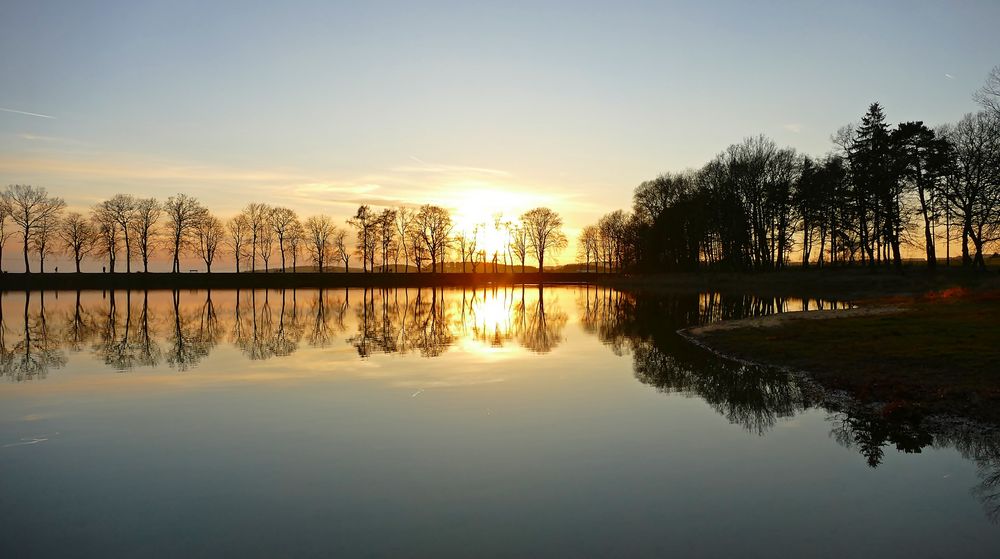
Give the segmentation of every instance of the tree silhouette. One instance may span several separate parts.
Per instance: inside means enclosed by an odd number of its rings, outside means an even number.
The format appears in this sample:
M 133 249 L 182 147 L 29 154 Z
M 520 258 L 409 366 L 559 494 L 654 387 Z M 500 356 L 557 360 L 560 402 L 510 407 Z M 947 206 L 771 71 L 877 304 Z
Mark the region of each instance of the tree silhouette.
M 11 220 L 20 231 L 22 242 L 25 273 L 30 273 L 29 250 L 41 230 L 50 232 L 54 231 L 56 220 L 65 207 L 65 202 L 60 198 L 50 197 L 45 188 L 28 185 L 15 184 L 9 186 L 3 194 L 4 210 L 9 212 Z
M 544 272 L 544 262 L 546 254 L 563 249 L 567 243 L 567 239 L 562 230 L 563 222 L 558 213 L 548 208 L 540 207 L 529 210 L 520 216 L 520 220 L 525 230 L 528 247 L 538 263 L 538 272 Z

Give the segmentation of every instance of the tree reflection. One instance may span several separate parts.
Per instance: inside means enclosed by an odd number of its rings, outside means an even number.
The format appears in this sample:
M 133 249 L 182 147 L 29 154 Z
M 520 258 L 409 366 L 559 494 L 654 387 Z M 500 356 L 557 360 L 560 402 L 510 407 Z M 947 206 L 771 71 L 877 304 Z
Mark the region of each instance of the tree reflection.
M 181 304 L 181 292 L 175 289 L 172 293 L 172 319 L 167 338 L 166 363 L 179 371 L 185 371 L 195 366 L 203 359 L 207 357 L 210 351 L 221 339 L 223 331 L 220 327 L 213 303 L 211 291 L 207 291 L 204 302 L 191 310 L 183 310 Z
M 26 292 L 23 305 L 22 337 L 8 351 L 5 336 L 0 337 L 0 362 L 4 375 L 16 381 L 25 381 L 46 377 L 50 369 L 62 368 L 67 362 L 67 358 L 61 346 L 50 335 L 45 304 L 45 293 L 38 293 L 39 304 L 36 312 L 31 312 L 32 292 Z M 7 330 L 4 325 L 0 330 Z
M 143 366 L 155 366 L 161 361 L 161 349 L 150 332 L 148 292 L 143 292 L 139 308 L 135 309 L 133 303 L 133 292 L 125 291 L 123 309 L 119 311 L 116 292 L 111 291 L 107 298 L 108 305 L 104 319 L 91 330 L 97 335 L 94 350 L 103 360 L 106 365 L 116 370 L 124 371 Z M 89 334 L 78 297 L 74 310 L 72 319 L 69 323 L 70 329 L 69 336 L 74 339 L 82 339 Z

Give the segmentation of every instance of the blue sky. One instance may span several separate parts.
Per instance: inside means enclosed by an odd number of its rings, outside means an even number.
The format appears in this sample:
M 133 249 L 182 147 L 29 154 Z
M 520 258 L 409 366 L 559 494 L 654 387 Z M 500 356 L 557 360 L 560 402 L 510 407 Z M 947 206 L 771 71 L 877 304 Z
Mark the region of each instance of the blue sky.
M 4 1 L 0 8 L 0 108 L 46 115 L 53 119 L 0 110 L 0 181 L 37 183 L 81 208 L 121 190 L 164 197 L 179 190 L 198 196 L 225 217 L 252 199 L 289 205 L 305 213 L 322 211 L 345 217 L 356 203 L 438 202 L 478 220 L 477 200 L 512 214 L 544 202 L 565 213 L 571 232 L 612 208 L 629 206 L 634 185 L 661 172 L 699 166 L 730 143 L 761 132 L 811 155 L 830 151 L 829 135 L 841 125 L 858 119 L 872 101 L 882 102 L 891 121 L 919 119 L 933 125 L 956 120 L 976 107 L 970 96 L 1000 59 L 1000 1 L 919 2 L 185 2 Z

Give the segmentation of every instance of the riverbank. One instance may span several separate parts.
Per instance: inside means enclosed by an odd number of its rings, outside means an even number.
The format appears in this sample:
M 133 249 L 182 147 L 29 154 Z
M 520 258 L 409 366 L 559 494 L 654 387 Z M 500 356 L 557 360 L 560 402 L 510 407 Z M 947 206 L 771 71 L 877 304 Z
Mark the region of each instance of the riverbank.
M 726 356 L 805 372 L 827 388 L 846 390 L 863 402 L 881 404 L 883 415 L 921 417 L 940 414 L 963 416 L 990 422 L 1000 422 L 1000 289 L 950 288 L 914 296 L 898 295 L 861 301 L 860 309 L 785 314 L 779 317 L 728 322 L 714 327 L 688 329 L 684 333 L 706 347 Z

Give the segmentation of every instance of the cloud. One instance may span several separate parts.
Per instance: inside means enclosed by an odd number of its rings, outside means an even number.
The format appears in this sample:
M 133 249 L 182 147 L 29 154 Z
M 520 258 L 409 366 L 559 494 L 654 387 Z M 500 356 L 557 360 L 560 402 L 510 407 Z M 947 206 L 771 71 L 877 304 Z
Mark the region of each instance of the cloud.
M 48 115 L 30 112 L 0 107 L 0 111 L 5 112 L 22 115 L 38 117 L 48 119 L 55 119 L 56 117 Z
M 944 77 L 949 80 L 954 80 L 955 78 L 956 77 L 948 73 L 946 73 L 945 72 Z
M 73 144 L 80 144 L 83 142 L 69 138 L 40 135 L 28 133 L 17 134 L 18 138 L 29 141 L 36 142 L 54 143 Z
M 802 127 L 800 123 L 790 123 L 782 125 L 782 128 L 790 132 L 797 134 L 801 132 Z

